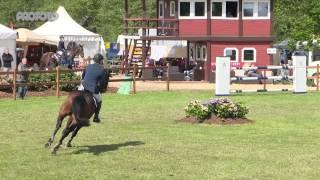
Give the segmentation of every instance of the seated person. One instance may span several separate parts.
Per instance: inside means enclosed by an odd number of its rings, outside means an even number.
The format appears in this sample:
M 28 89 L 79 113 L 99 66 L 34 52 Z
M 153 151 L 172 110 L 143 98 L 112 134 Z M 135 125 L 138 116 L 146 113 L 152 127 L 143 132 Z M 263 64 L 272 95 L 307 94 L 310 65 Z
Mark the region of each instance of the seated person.
M 248 77 L 256 77 L 260 78 L 257 80 L 259 80 L 259 84 L 262 84 L 262 80 L 261 80 L 263 77 L 263 75 L 256 70 L 258 69 L 247 69 L 244 74 Z M 250 63 L 246 64 L 242 67 L 255 67 L 254 64 Z

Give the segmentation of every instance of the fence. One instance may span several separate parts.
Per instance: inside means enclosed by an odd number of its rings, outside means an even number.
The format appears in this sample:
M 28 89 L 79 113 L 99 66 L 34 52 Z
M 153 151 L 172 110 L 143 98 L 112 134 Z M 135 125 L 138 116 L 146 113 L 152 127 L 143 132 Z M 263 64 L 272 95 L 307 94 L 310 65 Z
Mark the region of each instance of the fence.
M 61 81 L 60 75 L 64 73 L 68 73 L 83 72 L 84 70 L 85 69 L 64 70 L 57 67 L 56 70 L 42 71 L 17 71 L 17 68 L 12 71 L 4 72 L 0 72 L 0 75 L 7 75 L 7 76 L 11 75 L 13 76 L 12 81 L 12 83 L 4 85 L 0 84 L 0 88 L 12 88 L 13 92 L 13 99 L 16 100 L 16 92 L 18 87 L 21 86 L 42 86 L 46 85 L 51 86 L 56 86 L 56 97 L 60 98 L 60 86 L 63 84 L 80 84 L 82 80 L 70 81 Z M 170 92 L 170 67 L 169 62 L 166 66 L 156 67 L 137 67 L 137 65 L 134 65 L 133 68 L 111 68 L 107 70 L 121 70 L 132 71 L 132 75 L 130 79 L 110 79 L 109 82 L 114 82 L 131 81 L 133 86 L 131 91 L 135 94 L 137 93 L 136 82 L 139 81 L 143 81 L 148 80 L 150 79 L 142 78 L 137 78 L 136 75 L 138 71 L 139 70 L 150 69 L 154 70 L 159 69 L 166 69 L 166 90 Z M 18 83 L 17 80 L 17 75 L 22 73 L 35 74 L 56 74 L 55 78 L 55 82 L 46 82 L 26 83 Z

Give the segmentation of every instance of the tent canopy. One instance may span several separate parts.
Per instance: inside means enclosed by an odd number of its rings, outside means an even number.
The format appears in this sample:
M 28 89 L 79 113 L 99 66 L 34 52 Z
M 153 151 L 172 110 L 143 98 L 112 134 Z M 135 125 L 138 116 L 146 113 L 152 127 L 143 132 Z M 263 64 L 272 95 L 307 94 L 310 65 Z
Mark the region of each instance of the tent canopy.
M 24 28 L 18 28 L 20 29 L 16 29 L 17 34 L 18 32 L 18 37 L 17 42 L 22 43 L 42 43 L 53 44 L 56 42 L 51 42 L 47 40 L 40 35 L 28 29 Z
M 6 39 L 14 39 L 14 41 L 17 37 L 17 35 L 15 31 L 1 24 L 0 25 L 0 38 L 1 40 Z
M 71 17 L 67 12 L 64 7 L 60 6 L 57 11 L 58 17 L 55 21 L 48 21 L 41 26 L 32 31 L 38 34 L 48 42 L 54 42 L 54 45 L 57 45 L 59 40 L 59 35 L 63 35 L 66 42 L 74 41 L 84 45 L 85 56 L 89 56 L 93 57 L 95 53 L 99 52 L 105 55 L 105 51 L 104 44 L 102 37 L 98 34 L 89 31 L 84 28 L 71 18 Z

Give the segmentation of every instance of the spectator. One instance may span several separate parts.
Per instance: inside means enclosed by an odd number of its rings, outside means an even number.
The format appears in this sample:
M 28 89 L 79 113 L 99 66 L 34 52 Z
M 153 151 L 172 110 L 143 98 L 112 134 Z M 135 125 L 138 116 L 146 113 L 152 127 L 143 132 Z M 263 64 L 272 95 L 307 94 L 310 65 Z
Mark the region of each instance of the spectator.
M 36 63 L 35 62 L 32 68 L 33 71 L 39 71 L 40 69 L 39 65 Z
M 6 48 L 4 53 L 2 55 L 3 66 L 4 68 L 8 68 L 10 69 L 12 67 L 13 57 L 9 52 L 9 50 L 10 49 Z
M 18 71 L 23 71 L 22 73 L 17 75 L 17 83 L 27 83 L 28 79 L 28 72 L 25 71 L 31 71 L 31 69 L 27 67 L 27 59 L 25 58 L 24 57 L 20 63 L 19 63 L 18 67 Z M 24 99 L 26 95 L 27 91 L 27 86 L 23 85 L 24 86 L 19 86 L 18 89 L 19 98 Z

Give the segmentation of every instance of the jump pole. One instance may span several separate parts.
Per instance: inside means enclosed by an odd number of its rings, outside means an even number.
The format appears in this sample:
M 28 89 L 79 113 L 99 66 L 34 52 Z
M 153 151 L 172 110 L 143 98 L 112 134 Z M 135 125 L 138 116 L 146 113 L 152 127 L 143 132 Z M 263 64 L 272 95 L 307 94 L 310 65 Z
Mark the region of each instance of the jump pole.
M 240 77 L 230 78 L 230 57 L 216 57 L 216 87 L 215 92 L 216 96 L 226 96 L 230 95 L 230 81 L 241 80 L 256 80 L 263 79 L 261 80 L 272 79 L 281 79 L 281 76 L 275 76 L 259 78 L 257 77 Z M 231 91 L 237 93 L 248 92 L 270 92 L 283 91 L 281 92 L 291 91 L 296 94 L 300 94 L 307 93 L 307 86 L 306 63 L 306 56 L 293 56 L 293 67 L 289 67 L 293 69 L 293 76 L 290 76 L 289 79 L 293 79 L 293 89 L 269 89 L 247 90 L 233 90 Z M 231 68 L 234 69 L 278 69 L 283 67 L 277 66 L 270 67 L 266 66 L 264 67 L 242 68 Z

